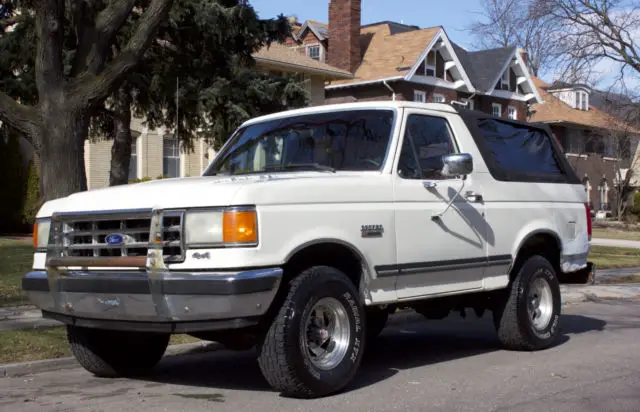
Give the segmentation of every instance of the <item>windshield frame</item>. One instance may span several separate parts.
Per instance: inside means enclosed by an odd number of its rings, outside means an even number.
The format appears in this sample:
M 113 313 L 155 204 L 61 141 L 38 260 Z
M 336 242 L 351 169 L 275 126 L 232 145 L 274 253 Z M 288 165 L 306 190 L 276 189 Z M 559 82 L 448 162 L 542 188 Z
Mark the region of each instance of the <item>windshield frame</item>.
M 284 168 L 280 170 L 264 171 L 266 170 L 241 173 L 218 173 L 214 171 L 223 160 L 237 141 L 242 135 L 243 131 L 250 127 L 264 123 L 285 119 L 291 117 L 320 114 L 335 112 L 361 111 L 365 110 L 376 111 L 388 111 L 392 112 L 392 118 L 388 141 L 386 147 L 384 156 L 379 168 L 376 170 L 335 170 L 334 173 L 382 173 L 384 170 L 391 155 L 390 151 L 396 135 L 397 123 L 399 120 L 400 112 L 397 107 L 389 106 L 354 106 L 347 108 L 330 108 L 330 106 L 324 106 L 328 109 L 319 108 L 315 110 L 303 113 L 291 113 L 287 111 L 281 112 L 282 115 L 267 118 L 263 120 L 250 120 L 244 123 L 236 129 L 204 171 L 201 176 L 240 176 L 282 173 L 317 172 L 319 170 L 305 170 L 301 169 L 297 170 L 288 170 Z

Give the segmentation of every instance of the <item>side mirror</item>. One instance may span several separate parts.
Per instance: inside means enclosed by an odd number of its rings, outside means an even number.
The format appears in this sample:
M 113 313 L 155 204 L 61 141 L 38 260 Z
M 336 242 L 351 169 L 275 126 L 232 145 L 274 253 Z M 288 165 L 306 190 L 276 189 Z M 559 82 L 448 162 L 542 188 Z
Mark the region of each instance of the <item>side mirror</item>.
M 443 166 L 441 174 L 446 177 L 462 176 L 466 176 L 472 173 L 473 169 L 473 159 L 471 155 L 467 153 L 460 153 L 456 154 L 446 155 L 442 157 Z

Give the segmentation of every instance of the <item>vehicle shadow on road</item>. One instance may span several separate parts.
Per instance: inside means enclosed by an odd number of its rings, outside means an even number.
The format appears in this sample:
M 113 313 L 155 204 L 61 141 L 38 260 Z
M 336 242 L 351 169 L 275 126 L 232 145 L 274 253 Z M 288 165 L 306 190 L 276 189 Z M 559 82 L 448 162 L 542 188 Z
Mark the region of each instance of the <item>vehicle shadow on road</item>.
M 404 370 L 446 362 L 503 350 L 498 340 L 489 313 L 481 319 L 469 316 L 466 320 L 454 315 L 442 321 L 426 321 L 419 315 L 412 315 L 398 322 L 392 317 L 390 323 L 376 340 L 369 343 L 359 373 L 346 391 L 351 391 L 370 386 L 390 378 Z M 147 379 L 154 382 L 217 389 L 260 391 L 273 391 L 264 379 L 257 364 L 255 350 L 236 352 L 225 350 L 219 350 L 214 352 L 166 358 L 158 366 L 155 374 Z M 561 319 L 561 337 L 557 346 L 568 344 L 571 335 L 603 330 L 607 322 L 585 316 L 564 314 Z

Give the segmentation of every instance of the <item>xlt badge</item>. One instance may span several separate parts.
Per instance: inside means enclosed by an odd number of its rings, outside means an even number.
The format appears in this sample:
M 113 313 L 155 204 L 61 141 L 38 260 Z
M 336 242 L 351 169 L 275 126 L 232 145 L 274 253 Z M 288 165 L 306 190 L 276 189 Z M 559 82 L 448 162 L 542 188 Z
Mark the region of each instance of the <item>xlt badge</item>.
M 383 226 L 381 225 L 362 225 L 361 228 L 361 235 L 363 238 L 372 237 L 382 237 L 384 230 Z

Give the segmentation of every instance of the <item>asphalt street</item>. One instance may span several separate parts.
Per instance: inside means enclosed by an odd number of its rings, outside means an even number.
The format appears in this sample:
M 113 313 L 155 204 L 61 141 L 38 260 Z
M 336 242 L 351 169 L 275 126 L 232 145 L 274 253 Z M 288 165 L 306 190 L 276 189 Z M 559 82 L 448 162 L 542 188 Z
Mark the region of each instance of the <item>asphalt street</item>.
M 488 316 L 479 321 L 470 312 L 465 320 L 456 315 L 443 321 L 423 321 L 419 316 L 411 316 L 401 323 L 392 324 L 368 351 L 360 372 L 352 386 L 343 393 L 322 399 L 300 400 L 285 398 L 270 390 L 261 375 L 251 352 L 218 352 L 164 360 L 153 377 L 147 380 L 96 379 L 80 368 L 0 380 L 0 410 L 5 411 L 291 411 L 508 411 L 640 411 L 640 355 L 637 350 L 640 339 L 640 302 L 609 301 L 571 305 L 563 309 L 561 344 L 551 349 L 533 353 L 510 352 L 500 349 Z

